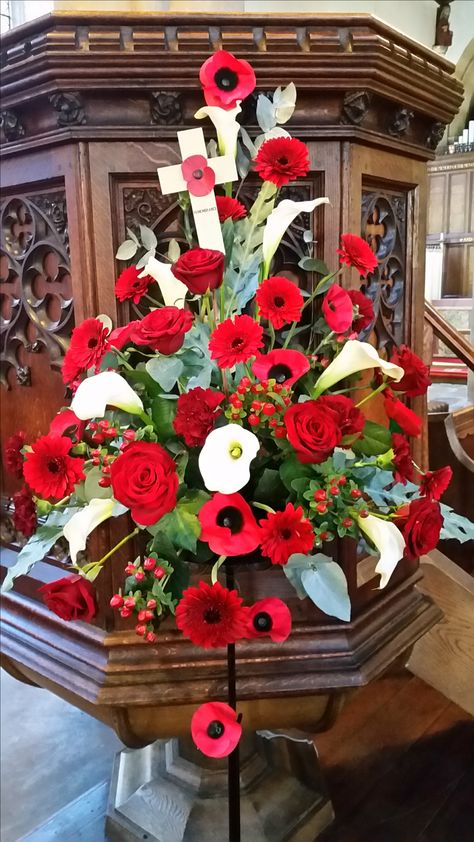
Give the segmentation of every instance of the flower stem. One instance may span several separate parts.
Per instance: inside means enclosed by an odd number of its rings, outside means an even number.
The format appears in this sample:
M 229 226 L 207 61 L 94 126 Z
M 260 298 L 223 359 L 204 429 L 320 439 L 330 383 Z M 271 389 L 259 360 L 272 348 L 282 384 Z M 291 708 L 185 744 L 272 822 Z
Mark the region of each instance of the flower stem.
M 150 426 L 148 425 L 154 426 L 152 418 L 145 412 L 143 411 L 139 413 L 139 415 L 140 419 L 144 422 L 146 426 Z
M 265 504 L 254 501 L 252 501 L 251 505 L 268 513 L 275 514 L 276 514 L 275 510 L 271 507 Z
M 211 581 L 213 585 L 217 583 L 218 577 L 218 572 L 220 568 L 228 556 L 222 554 L 217 560 L 213 566 L 211 574 Z
M 271 322 L 269 322 L 268 327 L 269 332 L 270 336 L 270 342 L 269 351 L 270 353 L 273 349 L 275 344 L 276 337 L 274 328 Z
M 356 404 L 356 407 L 359 408 L 368 401 L 378 394 L 380 394 L 388 385 L 387 381 L 383 383 L 365 397 L 361 401 Z
M 293 336 L 293 335 L 298 323 L 297 321 L 292 322 L 292 323 L 284 343 L 282 347 L 284 349 L 286 349 Z
M 119 542 L 107 553 L 98 561 L 86 566 L 82 568 L 83 570 L 97 566 L 100 566 L 127 542 L 138 534 L 140 530 L 137 526 L 131 533 L 126 536 Z

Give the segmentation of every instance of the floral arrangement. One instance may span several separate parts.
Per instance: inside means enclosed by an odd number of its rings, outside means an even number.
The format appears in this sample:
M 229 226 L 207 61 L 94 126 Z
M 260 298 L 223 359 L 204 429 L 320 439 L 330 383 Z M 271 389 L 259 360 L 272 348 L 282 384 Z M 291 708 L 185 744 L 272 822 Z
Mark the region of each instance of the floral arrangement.
M 178 629 L 199 647 L 220 647 L 264 635 L 281 644 L 291 634 L 291 614 L 284 601 L 271 597 L 246 606 L 236 590 L 221 581 L 227 562 L 268 561 L 269 575 L 286 575 L 300 598 L 309 598 L 325 613 L 348 622 L 351 610 L 345 573 L 330 556 L 332 542 L 349 535 L 378 558 L 376 569 L 384 588 L 401 558 L 414 559 L 436 547 L 439 537 L 474 538 L 474 526 L 438 501 L 452 478 L 450 467 L 432 473 L 413 464 L 409 439 L 421 434 L 421 420 L 403 400 L 424 394 L 430 382 L 426 365 L 405 345 L 386 359 L 367 341 L 375 318 L 373 302 L 361 289 L 347 289 L 336 281 L 348 265 L 365 278 L 378 264 L 370 245 L 355 234 L 344 233 L 338 251 L 340 266 L 331 272 L 313 253 L 313 234 L 305 229 L 303 239 L 308 252 L 299 265 L 315 278 L 311 294 L 282 272 L 273 274 L 274 258 L 286 230 L 302 214 L 308 215 L 330 200 L 322 197 L 300 202 L 280 197 L 281 190 L 310 171 L 308 147 L 283 129 L 295 109 L 296 91 L 293 83 L 257 100 L 257 116 L 262 133 L 252 140 L 238 121 L 242 102 L 256 87 L 252 66 L 221 50 L 205 62 L 199 73 L 206 103 L 195 116 L 212 120 L 218 134 L 205 155 L 189 154 L 176 169 L 186 188 L 179 191 L 186 251 L 173 239 L 164 255 L 152 230 L 142 226 L 121 245 L 116 256 L 127 262 L 116 283 L 116 298 L 136 309 L 137 317 L 115 330 L 108 316 L 87 319 L 74 329 L 61 374 L 73 396 L 71 404 L 54 418 L 47 434 L 28 444 L 20 431 L 6 443 L 5 466 L 26 484 L 14 497 L 14 524 L 28 539 L 5 580 L 5 588 L 45 555 L 61 535 L 68 540 L 73 574 L 40 588 L 47 606 L 65 620 L 93 620 L 97 609 L 93 583 L 111 554 L 134 538 L 142 550 L 125 567 L 123 588 L 111 598 L 111 606 L 134 623 L 137 636 L 158 647 L 161 619 L 173 614 Z M 222 701 L 201 705 L 191 721 L 195 742 L 207 755 L 223 757 L 238 744 L 241 728 L 237 711 Z M 100 560 L 84 559 L 88 535 L 102 522 L 119 516 L 131 519 L 135 528 Z M 209 202 L 209 233 L 217 213 L 220 248 L 203 247 L 198 237 L 196 206 Z M 219 160 L 230 160 L 242 179 L 235 193 L 232 178 L 214 196 Z M 239 200 L 240 188 L 250 169 L 262 182 L 251 207 Z M 375 396 L 382 401 L 389 424 L 376 424 L 363 413 Z M 197 586 L 188 586 L 190 560 L 209 566 Z

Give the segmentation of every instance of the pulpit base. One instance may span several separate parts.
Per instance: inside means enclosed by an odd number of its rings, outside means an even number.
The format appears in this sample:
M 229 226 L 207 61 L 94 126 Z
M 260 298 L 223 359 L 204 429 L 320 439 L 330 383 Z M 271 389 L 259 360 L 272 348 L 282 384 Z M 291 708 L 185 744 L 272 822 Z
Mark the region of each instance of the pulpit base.
M 208 759 L 196 749 L 189 738 L 158 741 L 142 749 L 120 751 L 115 761 L 106 820 L 106 830 L 110 839 L 116 842 L 135 842 L 140 839 L 152 842 L 224 842 L 228 839 L 227 760 Z M 241 813 L 242 839 L 246 842 L 313 842 L 333 820 L 334 814 L 322 777 L 315 748 L 311 739 L 300 732 L 289 733 L 264 731 L 244 735 L 240 745 L 241 767 Z

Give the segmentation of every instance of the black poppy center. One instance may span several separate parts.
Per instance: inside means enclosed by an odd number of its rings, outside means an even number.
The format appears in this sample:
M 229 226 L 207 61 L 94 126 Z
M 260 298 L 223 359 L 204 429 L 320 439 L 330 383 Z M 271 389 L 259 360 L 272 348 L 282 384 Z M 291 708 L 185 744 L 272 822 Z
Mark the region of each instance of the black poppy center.
M 203 618 L 206 623 L 211 625 L 219 623 L 221 620 L 221 614 L 218 608 L 214 607 L 210 607 L 205 610 L 203 614 Z
M 267 632 L 271 630 L 273 624 L 271 616 L 266 612 L 258 612 L 253 619 L 253 624 L 256 631 L 263 632 Z
M 274 299 L 274 305 L 277 307 L 283 307 L 285 304 L 285 299 L 281 296 L 276 296 Z
M 283 364 L 276 364 L 269 369 L 268 375 L 268 379 L 273 379 L 280 384 L 284 382 L 292 376 L 292 371 L 287 365 Z
M 59 460 L 57 459 L 50 459 L 48 463 L 48 470 L 52 473 L 58 473 L 61 469 L 61 465 Z
M 289 165 L 288 164 L 289 162 L 287 157 L 286 156 L 282 156 L 278 158 L 278 163 L 283 166 Z
M 91 337 L 88 341 L 88 347 L 91 349 L 95 348 L 97 346 L 98 342 L 97 338 Z
M 225 727 L 222 722 L 216 720 L 212 720 L 209 724 L 207 728 L 207 735 L 212 739 L 219 739 L 224 733 Z
M 201 169 L 199 168 L 195 170 L 194 170 L 192 174 L 193 178 L 197 180 L 203 179 L 202 178 L 205 172 Z
M 219 69 L 214 76 L 215 85 L 221 90 L 226 91 L 232 91 L 238 86 L 238 75 L 229 68 L 224 67 Z
M 216 520 L 217 525 L 223 527 L 229 528 L 232 534 L 236 534 L 241 531 L 243 523 L 243 516 L 239 509 L 229 506 L 222 509 L 219 513 Z

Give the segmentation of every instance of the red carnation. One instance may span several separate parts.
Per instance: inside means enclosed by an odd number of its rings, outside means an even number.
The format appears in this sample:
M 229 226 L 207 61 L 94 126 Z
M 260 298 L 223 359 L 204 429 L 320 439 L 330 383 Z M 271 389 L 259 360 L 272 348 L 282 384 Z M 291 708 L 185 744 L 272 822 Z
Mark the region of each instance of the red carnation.
M 62 619 L 67 621 L 74 620 L 91 621 L 97 613 L 97 606 L 95 590 L 90 581 L 80 575 L 72 575 L 44 585 L 38 589 L 43 596 L 44 601 L 48 608 L 55 613 Z
M 46 435 L 37 439 L 32 446 L 32 450 L 27 452 L 25 456 L 24 475 L 26 481 L 32 490 L 42 498 L 60 500 L 72 493 L 76 484 L 85 478 L 83 470 L 84 458 L 70 456 L 69 452 L 73 446 L 72 440 L 65 436 Z
M 413 480 L 414 472 L 413 461 L 411 455 L 409 443 L 405 437 L 397 433 L 393 433 L 392 438 L 392 444 L 394 453 L 393 462 L 395 468 L 394 473 L 394 479 L 398 482 L 405 484 L 407 480 Z
M 87 425 L 85 421 L 79 419 L 71 409 L 66 409 L 56 414 L 50 424 L 49 429 L 49 434 L 56 436 L 61 436 L 66 435 L 77 442 L 81 440 Z
M 398 511 L 395 521 L 397 526 L 401 530 L 406 543 L 404 555 L 408 560 L 414 560 L 436 548 L 443 523 L 439 502 L 425 498 L 413 500 L 408 506 Z
M 348 294 L 351 299 L 353 306 L 357 308 L 357 314 L 354 318 L 353 325 L 353 330 L 359 334 L 362 332 L 372 324 L 375 315 L 372 300 L 360 290 L 348 290 Z
M 348 233 L 341 235 L 341 249 L 336 250 L 340 257 L 340 262 L 346 264 L 355 268 L 362 276 L 366 277 L 368 273 L 373 272 L 377 266 L 377 258 L 367 242 L 360 237 L 353 234 Z
M 429 376 L 429 369 L 419 357 L 415 354 L 405 345 L 402 345 L 395 350 L 391 358 L 391 362 L 399 366 L 404 370 L 404 374 L 401 380 L 392 384 L 392 389 L 396 391 L 401 391 L 405 392 L 407 396 L 412 397 L 424 395 L 428 387 L 432 382 Z
M 315 538 L 313 528 L 309 520 L 304 517 L 302 507 L 294 508 L 293 504 L 288 503 L 284 511 L 269 514 L 260 524 L 262 532 L 261 541 L 261 551 L 264 556 L 268 556 L 273 564 L 286 564 L 290 556 L 295 553 L 308 553 L 313 547 Z
M 88 318 L 72 331 L 70 346 L 64 358 L 62 369 L 63 383 L 72 384 L 80 375 L 90 369 L 97 370 L 103 357 L 108 349 L 108 337 L 109 331 L 99 319 Z
M 179 396 L 177 403 L 177 412 L 173 424 L 175 431 L 181 436 L 189 447 L 203 446 L 209 432 L 213 429 L 214 425 L 222 410 L 218 408 L 224 399 L 224 395 L 220 392 L 199 387 L 195 387 L 188 392 Z
M 255 638 L 263 636 L 268 636 L 275 642 L 284 642 L 288 637 L 291 632 L 292 626 L 292 620 L 291 613 L 288 607 L 282 600 L 275 597 L 272 597 L 260 600 L 248 609 L 247 620 L 247 638 Z
M 299 351 L 287 349 L 276 349 L 266 354 L 258 354 L 252 366 L 252 372 L 260 381 L 265 380 L 273 379 L 278 383 L 290 387 L 300 378 L 309 371 L 310 365 L 306 356 Z
M 327 407 L 337 414 L 338 418 L 338 425 L 343 439 L 342 444 L 352 444 L 357 437 L 358 439 L 364 428 L 366 419 L 362 412 L 359 410 L 351 399 L 342 395 L 333 395 L 330 394 L 321 396 L 317 400 L 318 406 Z
M 36 507 L 31 493 L 25 485 L 20 491 L 16 492 L 13 496 L 14 511 L 13 518 L 15 529 L 19 531 L 28 539 L 35 531 L 37 526 L 37 518 Z
M 246 554 L 255 550 L 259 544 L 260 538 L 260 530 L 249 505 L 239 493 L 235 493 L 228 495 L 216 493 L 209 502 L 205 503 L 200 510 L 199 517 L 202 529 L 200 539 L 208 543 L 211 550 L 218 555 L 236 556 Z
M 353 304 L 348 292 L 338 285 L 334 283 L 326 293 L 322 303 L 322 309 L 325 320 L 332 332 L 340 334 L 345 332 L 351 326 L 353 318 Z
M 300 462 L 307 463 L 319 463 L 325 461 L 332 453 L 335 447 L 340 444 L 343 436 L 340 426 L 339 414 L 319 399 L 315 399 L 293 405 L 286 412 L 284 418 L 288 439 L 295 449 L 296 455 Z
M 165 355 L 173 354 L 183 346 L 185 333 L 191 329 L 193 322 L 193 315 L 190 311 L 171 306 L 166 306 L 151 312 L 135 325 L 130 334 L 131 341 L 137 345 L 145 345 L 158 352 Z
M 256 299 L 259 309 L 260 315 L 264 318 L 268 319 L 274 328 L 278 329 L 289 323 L 300 320 L 304 303 L 303 297 L 298 287 L 287 278 L 280 276 L 274 276 L 268 278 L 261 283 L 257 290 Z
M 21 452 L 26 440 L 25 432 L 19 431 L 9 437 L 6 441 L 4 447 L 4 461 L 6 470 L 15 477 L 19 479 L 23 477 L 23 468 L 24 458 Z
M 448 487 L 451 481 L 453 473 L 450 466 L 446 466 L 434 472 L 429 471 L 425 473 L 421 480 L 420 487 L 420 494 L 430 499 L 439 500 Z
M 384 405 L 385 411 L 388 417 L 395 422 L 406 435 L 417 437 L 421 434 L 422 424 L 422 420 L 410 409 L 398 399 L 387 395 L 384 398 Z
M 159 444 L 141 441 L 134 441 L 112 462 L 110 474 L 114 497 L 130 509 L 132 517 L 136 523 L 146 526 L 154 524 L 164 515 L 175 508 L 179 481 L 174 460 Z
M 217 106 L 227 110 L 234 108 L 239 100 L 243 100 L 254 90 L 256 83 L 255 74 L 252 67 L 247 61 L 238 59 L 230 53 L 224 50 L 219 50 L 205 61 L 201 67 L 199 77 L 203 90 L 206 103 L 210 106 Z
M 231 368 L 238 363 L 246 362 L 252 357 L 256 355 L 259 349 L 263 344 L 263 328 L 248 315 L 238 315 L 231 319 L 227 319 L 216 327 L 211 335 L 209 346 L 212 359 L 216 360 L 220 368 Z
M 247 209 L 243 204 L 233 197 L 221 196 L 216 196 L 216 203 L 220 222 L 222 223 L 229 218 L 235 221 L 244 218 L 247 214 Z
M 218 648 L 237 641 L 244 637 L 246 628 L 246 610 L 242 606 L 242 600 L 238 595 L 236 590 L 229 591 L 218 582 L 211 586 L 201 580 L 198 587 L 191 587 L 185 590 L 176 610 L 176 625 L 193 643 L 204 648 Z
M 241 737 L 242 729 L 236 711 L 227 704 L 222 702 L 210 702 L 200 706 L 193 715 L 191 722 L 191 732 L 193 741 L 199 750 L 208 757 L 221 758 L 228 756 L 236 747 Z
M 122 271 L 117 280 L 115 286 L 115 294 L 120 303 L 131 299 L 136 305 L 147 292 L 154 279 L 149 275 L 140 276 L 143 271 L 134 266 L 130 266 Z
M 254 168 L 264 181 L 269 181 L 280 187 L 300 177 L 304 177 L 308 173 L 310 165 L 307 146 L 301 141 L 295 138 L 285 137 L 278 137 L 266 141 L 260 147 L 255 159 Z
M 196 247 L 183 253 L 172 267 L 172 272 L 176 278 L 186 285 L 192 294 L 202 295 L 209 290 L 213 290 L 220 287 L 223 281 L 225 260 L 224 254 L 218 250 Z

